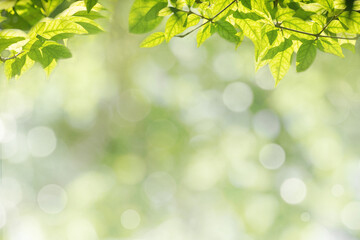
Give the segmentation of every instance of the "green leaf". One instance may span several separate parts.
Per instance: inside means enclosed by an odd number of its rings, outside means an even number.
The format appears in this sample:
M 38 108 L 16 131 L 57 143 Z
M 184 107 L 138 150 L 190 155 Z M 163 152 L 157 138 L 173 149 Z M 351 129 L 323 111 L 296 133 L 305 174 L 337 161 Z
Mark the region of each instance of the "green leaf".
M 46 16 L 50 16 L 51 13 L 62 3 L 63 3 L 63 0 L 41 0 L 42 6 L 45 12 Z
M 199 16 L 192 14 L 191 15 L 187 15 L 189 16 L 187 17 L 185 27 L 187 28 L 197 25 L 200 21 L 201 18 Z
M 304 41 L 302 45 L 300 47 L 297 53 L 296 60 L 296 68 L 297 72 L 300 72 L 304 71 L 310 67 L 310 66 L 313 62 L 316 56 L 316 48 L 315 41 L 313 40 L 306 40 L 308 41 Z
M 326 29 L 328 31 L 334 33 L 339 33 L 346 32 L 346 30 L 342 24 L 337 20 L 333 20 L 333 22 L 332 20 Z
M 359 34 L 360 32 L 360 13 L 356 12 L 350 12 L 352 13 L 346 12 L 344 12 L 339 18 L 340 22 L 346 25 L 346 26 L 350 29 L 346 32 Z
M 82 1 L 77 1 L 70 5 L 69 8 L 66 9 L 58 15 L 57 14 L 56 18 L 62 18 L 66 16 L 79 16 L 88 18 L 93 19 L 101 18 L 103 17 L 99 12 L 104 9 L 103 8 L 100 4 L 96 4 L 88 14 L 87 9 L 85 3 Z
M 296 12 L 293 9 L 289 8 L 278 8 L 277 12 L 276 13 L 276 17 L 277 21 L 280 21 L 281 22 L 288 19 L 293 17 L 294 16 Z
M 186 28 L 186 24 L 187 14 L 183 12 L 177 12 L 173 14 L 168 20 L 165 27 L 165 38 L 166 42 L 169 42 L 171 38 L 178 34 L 183 32 Z
M 269 41 L 269 44 L 272 45 L 274 43 L 278 36 L 278 30 L 274 29 L 276 30 L 271 30 L 266 32 L 266 35 Z
M 236 19 L 236 24 L 243 30 L 244 34 L 254 42 L 259 42 L 261 39 L 261 30 L 262 24 L 261 24 L 258 22 L 250 19 L 256 18 L 255 17 L 255 15 L 251 15 L 238 12 L 236 12 L 235 11 L 234 16 Z
M 84 2 L 86 6 L 87 12 L 89 13 L 96 4 L 97 4 L 98 0 L 84 0 Z
M 145 48 L 149 48 L 154 47 L 159 45 L 165 40 L 165 36 L 164 33 L 160 32 L 155 32 L 157 33 L 154 33 L 149 36 L 141 43 L 140 47 Z
M 160 23 L 163 18 L 158 15 L 159 11 L 165 7 L 166 7 L 168 3 L 167 0 L 136 0 L 133 5 L 130 12 L 129 19 L 129 28 L 130 32 L 135 33 L 145 33 L 150 31 L 157 27 Z
M 166 7 L 162 9 L 161 9 L 158 14 L 158 16 L 164 17 L 170 15 L 174 13 L 174 10 L 173 12 L 172 7 Z
M 356 40 L 342 39 L 338 39 L 338 41 L 341 46 L 342 47 L 347 49 L 355 53 L 355 48 Z M 354 34 L 345 33 L 341 33 L 337 35 L 345 38 L 353 38 L 357 36 Z
M 324 52 L 333 54 L 340 57 L 344 57 L 341 47 L 338 41 L 334 39 L 329 38 L 325 39 L 326 38 L 320 38 L 319 40 L 318 38 L 317 45 L 318 49 L 319 49 Z
M 40 21 L 44 16 L 42 13 L 40 8 L 36 8 L 33 6 L 33 2 L 30 0 L 25 0 L 21 1 L 18 1 L 14 8 L 16 12 L 21 18 L 25 20 L 31 25 L 33 25 Z
M 87 32 L 89 34 L 96 34 L 104 31 L 103 29 L 98 23 L 91 19 L 84 17 L 72 16 L 68 16 L 70 17 L 63 18 L 69 20 L 78 24 L 84 28 Z
M 72 56 L 72 55 L 69 49 L 63 45 L 56 42 L 48 41 L 43 44 L 42 51 L 43 55 L 48 55 L 55 59 L 62 59 L 71 58 Z
M 8 38 L 4 38 L 0 36 L 0 52 L 1 52 L 6 49 L 13 44 L 23 40 L 26 38 L 22 37 L 18 37 Z
M 243 6 L 251 10 L 252 8 L 251 4 L 251 0 L 242 0 L 241 3 Z
M 212 10 L 213 14 L 217 15 L 217 17 L 213 20 L 218 20 L 222 18 L 227 16 L 232 8 L 230 7 L 226 8 L 227 6 L 233 2 L 233 0 L 222 0 L 218 1 L 215 1 L 214 6 L 213 4 Z
M 7 60 L 5 63 L 4 69 L 5 71 L 5 75 L 7 79 L 16 78 L 20 77 L 23 74 L 28 70 L 34 65 L 34 61 L 33 60 L 29 58 L 27 54 L 23 54 L 13 59 Z
M 292 41 L 288 39 L 286 39 L 284 44 L 280 45 L 283 46 L 277 50 L 280 51 L 271 59 L 269 64 L 270 70 L 275 80 L 275 85 L 277 86 L 278 84 L 286 74 L 288 71 L 290 67 L 291 63 L 291 59 L 293 52 Z
M 170 0 L 171 4 L 177 9 L 181 9 L 187 5 L 186 0 Z
M 329 12 L 333 12 L 334 10 L 334 0 L 316 0 L 317 4 L 318 3 L 323 7 Z
M 17 0 L 4 0 L 0 1 L 0 10 L 9 9 L 13 7 L 15 5 L 16 1 Z
M 207 23 L 207 24 L 201 27 L 198 32 L 197 37 L 197 47 L 200 47 L 205 41 L 206 40 L 213 34 L 212 25 L 211 23 Z
M 283 21 L 282 26 L 286 27 L 287 28 L 293 29 L 297 31 L 305 32 L 313 34 L 317 34 L 319 32 L 315 32 L 312 26 L 313 26 L 314 22 L 306 21 L 303 20 L 299 18 L 292 18 Z M 315 37 L 304 34 L 298 32 L 288 31 L 288 33 L 289 33 L 296 36 L 300 38 L 312 40 L 315 39 L 313 38 Z
M 58 19 L 50 19 L 46 21 L 42 22 L 41 22 L 36 25 L 30 30 L 29 35 L 32 38 L 36 37 L 36 35 L 40 35 L 45 38 L 48 39 L 52 39 L 56 40 L 65 38 L 69 38 L 69 34 L 87 34 L 88 32 L 80 25 L 72 21 L 65 18 L 60 18 Z
M 223 21 L 217 21 L 216 24 L 216 30 L 219 35 L 223 38 L 231 42 L 239 42 L 240 39 L 239 38 L 236 34 L 237 34 L 237 32 L 233 25 L 232 26 L 229 22 Z
M 69 49 L 63 45 L 53 41 L 47 41 L 43 43 L 39 40 L 35 43 L 34 43 L 32 47 L 28 53 L 28 55 L 32 60 L 41 64 L 45 71 L 48 77 L 56 65 L 58 59 L 70 58 L 72 55 Z
M 186 3 L 189 8 L 193 6 L 195 2 L 195 0 L 186 0 Z

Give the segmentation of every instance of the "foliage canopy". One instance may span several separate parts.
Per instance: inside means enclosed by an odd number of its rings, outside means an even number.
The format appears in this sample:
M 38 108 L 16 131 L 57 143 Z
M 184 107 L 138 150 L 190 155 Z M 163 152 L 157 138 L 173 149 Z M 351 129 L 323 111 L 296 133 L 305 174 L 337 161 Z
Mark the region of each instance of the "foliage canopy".
M 79 1 L 71 0 L 2 0 L 0 3 L 0 9 L 1 13 L 0 20 L 0 62 L 4 63 L 5 74 L 8 79 L 18 77 L 33 66 L 35 62 L 39 63 L 44 69 L 48 76 L 56 65 L 58 60 L 72 57 L 70 50 L 66 46 L 67 40 L 75 35 L 79 35 L 94 34 L 103 31 L 102 28 L 95 20 L 102 17 L 101 13 L 102 7 L 96 0 L 83 0 Z
M 255 46 L 255 66 L 256 70 L 268 64 L 276 84 L 286 75 L 291 65 L 292 56 L 296 53 L 296 70 L 299 72 L 306 71 L 314 61 L 318 50 L 344 58 L 343 51 L 344 47 L 354 51 L 356 41 L 360 32 L 360 1 L 355 0 L 169 0 L 139 0 L 134 1 L 129 18 L 129 28 L 132 33 L 146 33 L 155 29 L 166 16 L 167 20 L 164 31 L 152 33 L 141 43 L 141 47 L 154 47 L 164 42 L 168 42 L 174 37 L 185 37 L 197 30 L 197 46 L 203 45 L 204 41 L 216 33 L 224 39 L 233 43 L 237 48 L 245 37 L 249 38 Z

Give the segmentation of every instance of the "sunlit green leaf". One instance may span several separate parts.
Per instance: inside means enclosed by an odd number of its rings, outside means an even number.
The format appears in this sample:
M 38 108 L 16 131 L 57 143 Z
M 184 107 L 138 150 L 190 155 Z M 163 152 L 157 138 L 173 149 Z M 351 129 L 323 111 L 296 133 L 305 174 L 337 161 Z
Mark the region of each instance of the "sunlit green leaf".
M 186 24 L 187 14 L 183 12 L 176 12 L 169 18 L 166 24 L 165 31 L 165 39 L 168 43 L 172 37 L 173 38 L 176 35 L 182 33 L 186 28 Z
M 315 41 L 313 40 L 308 40 L 303 42 L 298 51 L 296 57 L 296 68 L 297 72 L 301 72 L 304 71 L 310 67 L 314 60 L 316 56 L 316 48 Z
M 167 0 L 136 0 L 133 5 L 130 12 L 129 19 L 129 28 L 130 32 L 135 33 L 145 33 L 150 31 L 160 24 L 162 17 L 158 16 L 159 11 L 165 7 L 166 7 L 168 3 Z
M 275 80 L 275 85 L 276 85 L 281 81 L 288 71 L 291 65 L 291 59 L 293 52 L 292 42 L 290 40 L 286 39 L 284 44 L 283 44 L 281 48 L 278 49 L 278 53 L 271 59 L 269 64 L 270 70 Z
M 98 0 L 84 0 L 88 14 L 90 12 L 93 7 L 97 4 Z
M 165 40 L 165 36 L 164 33 L 160 32 L 155 32 L 157 33 L 154 33 L 149 36 L 142 42 L 140 46 L 143 48 L 147 48 L 154 47 L 159 45 Z

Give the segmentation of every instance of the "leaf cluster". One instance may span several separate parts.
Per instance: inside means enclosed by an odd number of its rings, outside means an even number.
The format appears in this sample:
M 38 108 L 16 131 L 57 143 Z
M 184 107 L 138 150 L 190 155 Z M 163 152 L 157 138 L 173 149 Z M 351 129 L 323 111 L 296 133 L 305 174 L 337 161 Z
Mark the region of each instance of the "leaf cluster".
M 95 0 L 83 0 L 79 1 L 67 0 L 6 0 L 0 2 L 0 9 L 1 13 L 0 20 L 0 63 L 4 63 L 5 74 L 8 79 L 21 76 L 26 71 L 32 67 L 35 63 L 39 63 L 43 68 L 48 76 L 56 65 L 59 59 L 70 58 L 72 55 L 67 46 L 67 40 L 75 35 L 84 35 L 102 32 L 102 27 L 95 20 L 103 17 L 100 11 L 104 8 Z
M 129 17 L 129 28 L 130 32 L 139 34 L 153 31 L 165 17 L 166 22 L 164 31 L 152 33 L 141 43 L 141 47 L 154 47 L 164 42 L 168 42 L 175 37 L 184 37 L 197 31 L 197 46 L 201 45 L 212 35 L 217 34 L 227 41 L 234 43 L 237 48 L 246 36 L 253 42 L 255 49 L 255 66 L 256 70 L 268 64 L 277 85 L 286 74 L 291 66 L 292 58 L 296 53 L 296 70 L 300 72 L 305 71 L 314 62 L 317 52 L 321 51 L 343 57 L 343 48 L 354 51 L 356 41 L 360 32 L 360 1 L 336 0 L 169 0 L 135 0 L 131 9 Z

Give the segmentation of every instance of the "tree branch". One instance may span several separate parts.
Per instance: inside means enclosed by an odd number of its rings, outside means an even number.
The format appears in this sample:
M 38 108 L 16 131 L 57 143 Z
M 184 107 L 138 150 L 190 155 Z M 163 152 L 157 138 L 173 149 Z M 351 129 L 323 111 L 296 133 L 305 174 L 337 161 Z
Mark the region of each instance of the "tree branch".
M 180 9 L 175 9 L 178 11 L 186 13 L 190 15 L 192 14 L 198 16 L 203 19 L 205 19 L 209 21 L 210 21 L 210 18 L 205 17 L 202 15 L 196 13 L 192 11 L 191 10 L 187 11 Z
M 275 25 L 275 27 L 285 30 L 286 30 L 290 31 L 295 32 L 306 35 L 314 36 L 316 41 L 319 38 L 328 38 L 339 39 L 350 40 L 354 40 L 358 39 L 359 36 L 354 37 L 350 38 L 337 36 L 323 35 L 317 35 L 320 33 L 316 34 L 310 33 L 289 28 L 278 25 Z M 320 34 L 322 33 L 321 31 Z
M 322 32 L 324 32 L 331 22 L 337 18 L 338 18 L 338 16 L 342 14 L 345 10 L 345 9 L 343 10 L 338 14 L 331 17 L 331 18 L 324 26 L 318 34 L 316 34 L 316 38 L 317 40 L 319 36 L 320 37 Z
M 208 20 L 190 31 L 184 34 L 180 35 L 178 35 L 174 36 L 177 37 L 182 38 L 187 36 L 210 22 L 213 22 L 213 20 L 230 7 L 239 0 L 234 0 L 229 4 L 225 7 L 225 8 L 218 12 L 215 16 L 211 18 L 207 18 L 201 15 L 197 14 L 195 15 L 197 15 L 203 19 L 206 20 Z M 185 12 L 195 14 L 194 12 L 190 11 L 182 11 Z
M 239 0 L 234 0 L 223 9 L 213 17 L 212 16 L 211 21 L 215 19 L 217 17 L 227 9 L 233 5 L 234 3 L 238 1 Z
M 5 62 L 8 60 L 14 59 L 18 57 L 19 55 L 23 53 L 23 52 L 23 51 L 16 54 L 13 56 L 7 58 L 3 57 L 0 57 L 0 61 Z

